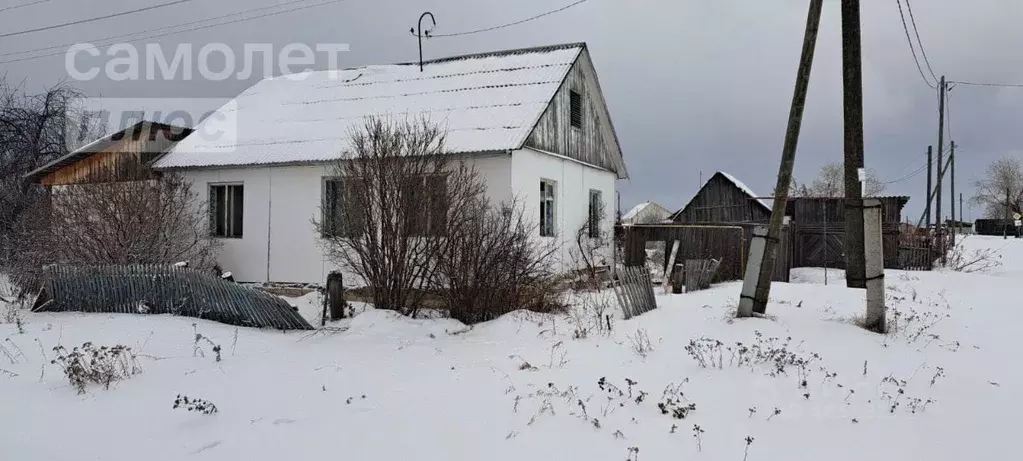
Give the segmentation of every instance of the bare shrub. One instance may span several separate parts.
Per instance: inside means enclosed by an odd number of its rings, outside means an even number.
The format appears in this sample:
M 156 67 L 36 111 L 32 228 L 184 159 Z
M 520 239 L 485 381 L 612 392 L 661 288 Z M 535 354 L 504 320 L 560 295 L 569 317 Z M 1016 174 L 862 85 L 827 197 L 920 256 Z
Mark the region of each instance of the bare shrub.
M 177 174 L 168 174 L 159 179 L 150 178 L 133 181 L 104 182 L 104 175 L 97 175 L 95 183 L 54 187 L 52 191 L 39 197 L 34 210 L 24 213 L 14 228 L 21 241 L 20 249 L 9 261 L 15 283 L 31 289 L 38 279 L 44 264 L 96 265 L 171 264 L 186 261 L 193 267 L 212 270 L 221 243 L 210 236 L 204 202 L 192 188 L 190 183 Z M 140 178 L 149 173 L 138 172 Z
M 633 335 L 627 335 L 628 338 L 633 351 L 643 357 L 646 357 L 648 353 L 652 352 L 654 348 L 646 330 L 639 327 Z
M 190 397 L 178 394 L 176 397 L 174 402 L 173 409 L 183 408 L 188 411 L 199 413 L 205 415 L 212 415 L 217 413 L 218 409 L 214 403 L 204 399 Z
M 585 293 L 577 293 L 575 305 L 570 310 L 570 321 L 574 324 L 573 339 L 586 339 L 592 333 L 607 337 L 613 332 L 614 322 L 613 313 L 616 309 L 612 298 L 602 293 L 583 292 Z
M 448 243 L 438 258 L 433 286 L 443 299 L 449 310 L 451 317 L 470 324 L 491 320 L 512 311 L 523 309 L 539 312 L 548 312 L 564 309 L 560 299 L 559 281 L 554 270 L 557 245 L 531 237 L 535 227 L 518 201 L 493 208 L 482 196 L 467 204 L 470 208 L 463 211 L 461 220 L 451 223 Z
M 334 166 L 335 177 L 325 181 L 325 195 L 321 216 L 313 221 L 330 260 L 359 277 L 367 285 L 376 308 L 396 311 L 413 316 L 421 309 L 437 267 L 437 261 L 452 239 L 448 237 L 451 224 L 463 221 L 466 213 L 476 212 L 474 206 L 484 192 L 484 182 L 476 170 L 444 152 L 445 132 L 425 120 L 399 122 L 369 117 L 361 128 L 349 134 L 351 144 Z
M 142 372 L 135 354 L 130 347 L 121 345 L 96 347 L 92 342 L 86 342 L 80 347 L 75 347 L 69 352 L 62 346 L 58 346 L 53 349 L 57 356 L 50 362 L 61 367 L 72 387 L 76 389 L 79 394 L 84 394 L 89 383 L 100 385 L 107 389 L 114 382 L 129 378 Z
M 1001 257 L 995 249 L 985 248 L 969 250 L 964 247 L 963 242 L 968 238 L 961 238 L 949 252 L 945 268 L 953 271 L 966 273 L 983 272 L 1002 266 Z
M 612 248 L 614 241 L 613 228 L 606 228 L 607 217 L 606 206 L 602 197 L 591 197 L 588 210 L 588 219 L 575 232 L 575 248 L 571 249 L 570 255 L 576 267 L 582 271 L 582 276 L 574 285 L 577 290 L 595 290 L 600 291 L 604 286 L 605 281 L 601 276 L 601 269 L 609 267 L 610 262 L 607 258 L 611 255 Z

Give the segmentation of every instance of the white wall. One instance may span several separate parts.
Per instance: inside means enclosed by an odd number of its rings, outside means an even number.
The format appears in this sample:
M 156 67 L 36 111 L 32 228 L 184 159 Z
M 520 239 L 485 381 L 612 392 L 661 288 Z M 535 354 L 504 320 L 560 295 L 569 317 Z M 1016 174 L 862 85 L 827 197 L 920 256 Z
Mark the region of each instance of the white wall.
M 217 261 L 240 282 L 262 282 L 325 283 L 326 275 L 336 267 L 326 259 L 312 221 L 320 212 L 322 178 L 333 175 L 333 167 L 329 165 L 254 167 L 181 171 L 202 199 L 208 199 L 208 187 L 212 184 L 239 183 L 244 184 L 243 237 L 235 239 L 222 239 L 224 246 Z M 511 158 L 508 154 L 473 158 L 472 163 L 488 183 L 488 194 L 494 202 L 508 201 L 511 197 Z
M 553 238 L 560 249 L 561 269 L 572 269 L 572 254 L 578 247 L 575 238 L 577 230 L 588 221 L 589 209 L 589 191 L 593 189 L 600 190 L 605 204 L 605 218 L 601 225 L 601 232 L 613 232 L 616 175 L 609 171 L 590 166 L 569 158 L 526 148 L 514 152 L 512 156 L 512 189 L 515 196 L 525 204 L 528 215 L 535 221 L 534 232 L 538 239 Z M 542 179 L 555 181 L 555 212 L 556 216 L 555 237 L 539 237 L 539 184 Z M 603 255 L 607 264 L 611 264 L 611 249 L 607 248 Z

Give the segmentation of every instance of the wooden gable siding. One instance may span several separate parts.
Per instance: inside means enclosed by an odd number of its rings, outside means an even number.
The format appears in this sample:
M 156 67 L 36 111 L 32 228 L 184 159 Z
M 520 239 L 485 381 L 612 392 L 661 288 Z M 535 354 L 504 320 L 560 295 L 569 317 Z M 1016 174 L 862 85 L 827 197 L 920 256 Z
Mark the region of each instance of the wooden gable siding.
M 621 179 L 627 174 L 621 167 L 621 155 L 605 105 L 588 52 L 584 50 L 571 68 L 566 78 L 524 144 L 525 146 L 569 157 L 579 161 L 615 172 Z M 570 94 L 573 90 L 582 96 L 582 129 L 571 127 Z
M 722 175 L 716 173 L 700 190 L 681 212 L 674 217 L 676 222 L 689 224 L 710 223 L 763 223 L 770 220 L 770 211 L 765 209 L 754 199 Z
M 140 133 L 125 132 L 122 138 L 111 143 L 107 147 L 80 160 L 62 167 L 40 179 L 40 184 L 47 186 L 67 185 L 114 181 L 128 181 L 154 178 L 154 173 L 148 166 L 158 155 L 166 151 L 174 142 L 174 135 L 166 128 L 155 128 L 144 135 Z

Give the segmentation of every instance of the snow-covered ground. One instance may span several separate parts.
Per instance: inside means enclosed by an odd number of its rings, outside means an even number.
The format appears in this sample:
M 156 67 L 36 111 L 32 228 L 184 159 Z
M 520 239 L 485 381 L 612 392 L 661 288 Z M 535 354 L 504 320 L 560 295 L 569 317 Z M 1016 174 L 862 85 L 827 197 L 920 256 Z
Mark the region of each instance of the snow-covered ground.
M 0 325 L 0 458 L 15 460 L 279 460 L 296 459 L 435 460 L 679 460 L 911 460 L 1015 459 L 1018 419 L 1023 413 L 1023 368 L 1018 364 L 1019 287 L 1023 286 L 1023 241 L 971 236 L 966 243 L 973 248 L 998 248 L 1004 265 L 985 274 L 888 271 L 889 318 L 897 318 L 898 330 L 884 337 L 865 332 L 853 324 L 863 309 L 863 293 L 845 288 L 839 272 L 831 270 L 825 287 L 823 269 L 798 269 L 791 284 L 774 284 L 768 318 L 732 320 L 740 285 L 731 282 L 697 294 L 659 295 L 659 309 L 628 321 L 616 320 L 613 335 L 574 339 L 571 317 L 516 313 L 469 330 L 452 319 L 414 320 L 370 308 L 334 329 L 313 334 L 260 331 L 167 316 L 24 313 L 23 334 L 14 323 Z M 75 346 L 87 342 L 130 345 L 139 356 L 142 373 L 104 389 L 92 385 L 79 396 L 52 360 L 54 345 Z M 178 393 L 214 402 L 219 413 L 207 415 L 171 408 Z M 686 350 L 691 340 L 721 340 L 721 354 L 705 352 L 706 369 Z M 316 316 L 315 298 L 293 299 L 307 315 Z M 222 347 L 220 363 L 206 340 L 195 350 L 196 332 Z M 644 336 L 650 339 L 649 350 L 636 351 Z M 751 349 L 738 354 L 738 341 Z M 785 356 L 777 349 L 788 341 Z

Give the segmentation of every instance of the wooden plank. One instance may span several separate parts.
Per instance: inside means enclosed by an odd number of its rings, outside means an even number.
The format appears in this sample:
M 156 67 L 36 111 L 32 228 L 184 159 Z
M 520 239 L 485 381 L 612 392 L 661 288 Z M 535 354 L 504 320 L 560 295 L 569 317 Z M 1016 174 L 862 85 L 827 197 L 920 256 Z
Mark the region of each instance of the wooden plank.
M 674 239 L 669 259 L 664 269 L 664 275 L 662 284 L 664 293 L 667 294 L 670 292 L 671 284 L 671 273 L 674 268 L 677 255 L 679 250 L 680 241 Z

